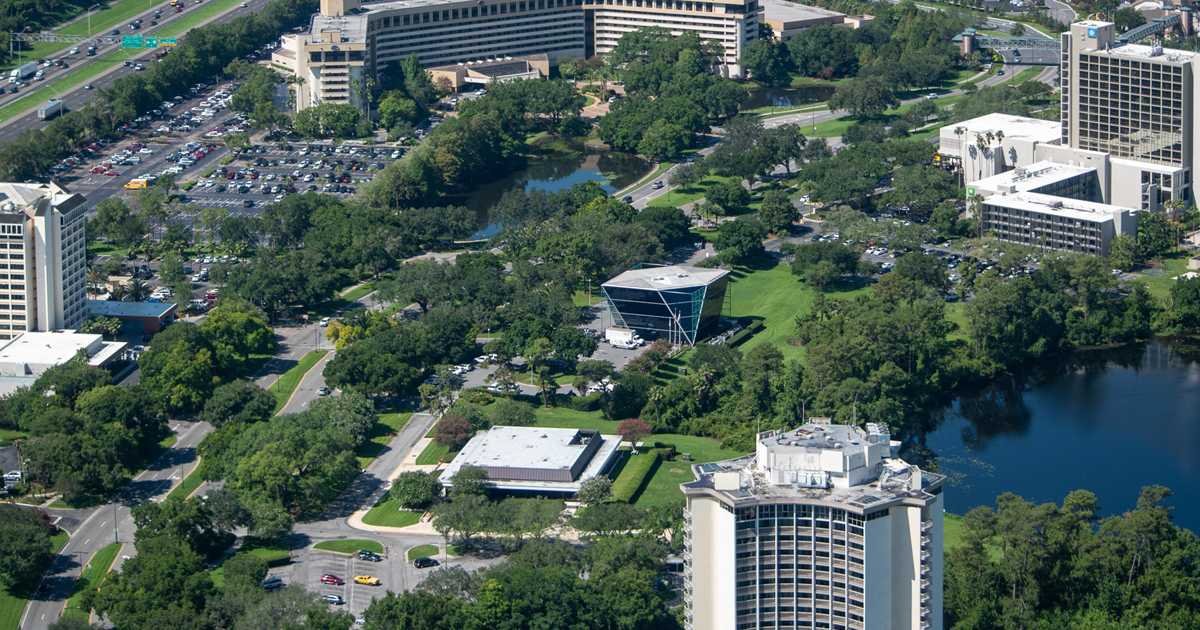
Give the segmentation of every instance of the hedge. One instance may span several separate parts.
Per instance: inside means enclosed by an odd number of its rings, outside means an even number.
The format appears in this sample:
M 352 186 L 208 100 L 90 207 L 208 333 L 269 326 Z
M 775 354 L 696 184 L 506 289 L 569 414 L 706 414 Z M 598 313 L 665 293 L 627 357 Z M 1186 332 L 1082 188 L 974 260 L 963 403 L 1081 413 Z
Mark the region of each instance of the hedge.
M 661 455 L 660 450 L 654 449 L 632 456 L 622 470 L 612 487 L 612 496 L 615 501 L 632 502 L 652 475 L 660 463 Z
M 735 347 L 746 341 L 755 334 L 759 332 L 764 328 L 764 324 L 763 320 L 755 320 L 733 335 L 727 340 L 726 344 L 730 347 Z

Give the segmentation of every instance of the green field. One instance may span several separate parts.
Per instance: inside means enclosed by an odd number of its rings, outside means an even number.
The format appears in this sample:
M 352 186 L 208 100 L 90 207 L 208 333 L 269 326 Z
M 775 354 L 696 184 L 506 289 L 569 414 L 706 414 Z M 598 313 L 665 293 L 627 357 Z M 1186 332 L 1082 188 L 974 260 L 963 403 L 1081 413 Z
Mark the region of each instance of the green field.
M 679 454 L 673 461 L 662 461 L 655 472 L 635 500 L 635 505 L 643 507 L 683 503 L 683 496 L 679 489 L 679 484 L 695 479 L 690 469 L 692 464 L 727 459 L 744 454 L 733 450 L 722 448 L 717 440 L 711 438 L 673 434 L 654 434 L 644 440 L 648 443 L 658 442 L 674 446 Z M 535 426 L 566 428 L 581 428 L 594 429 L 606 434 L 615 434 L 619 422 L 604 419 L 599 411 L 582 412 L 564 408 L 538 408 Z M 692 461 L 684 460 L 685 453 Z
M 314 549 L 344 554 L 353 554 L 360 550 L 367 550 L 378 554 L 382 554 L 384 550 L 383 545 L 376 541 L 364 539 L 348 539 L 344 540 L 325 541 L 314 544 Z
M 0 429 L 0 446 L 5 446 L 17 439 L 22 439 L 28 436 L 26 432 L 8 429 Z
M 421 465 L 432 465 L 449 461 L 453 458 L 449 447 L 432 440 L 418 456 L 416 460 L 416 464 Z
M 687 203 L 694 202 L 703 197 L 708 187 L 720 182 L 729 181 L 734 181 L 738 178 L 730 176 L 708 175 L 700 182 L 690 186 L 674 188 L 665 194 L 650 201 L 648 205 L 657 206 L 678 207 Z
M 14 630 L 18 629 L 27 599 L 10 593 L 5 589 L 0 589 L 0 630 Z M 52 553 L 57 554 L 65 545 L 69 537 L 67 533 L 61 531 L 51 537 Z
M 72 617 L 86 621 L 89 616 L 90 610 L 85 610 L 81 605 L 82 594 L 88 590 L 97 590 L 107 576 L 121 546 L 119 543 L 111 543 L 96 552 L 84 567 L 75 588 L 75 592 L 68 600 L 63 613 L 63 617 Z
M 411 561 L 421 557 L 432 557 L 438 554 L 440 550 L 436 545 L 428 544 L 420 545 L 409 549 L 406 554 L 407 559 Z
M 412 412 L 382 413 L 368 437 L 368 441 L 359 447 L 356 454 L 360 468 L 365 468 L 377 457 L 385 451 L 389 442 L 407 423 L 411 418 Z
M 398 527 L 406 527 L 417 523 L 420 519 L 422 513 L 400 509 L 398 503 L 392 499 L 388 498 L 372 508 L 363 518 L 364 523 L 375 526 Z
M 792 274 L 788 265 L 783 263 L 768 269 L 748 271 L 743 269 L 736 270 L 728 290 L 731 304 L 730 315 L 736 317 L 762 317 L 765 328 L 740 347 L 744 351 L 769 342 L 779 349 L 786 358 L 804 359 L 804 348 L 789 342 L 795 333 L 795 317 L 810 308 L 816 295 L 815 291 Z M 859 295 L 869 290 L 865 287 L 852 290 L 826 292 L 827 297 L 844 298 Z
M 276 414 L 282 409 L 304 376 L 327 352 L 326 350 L 315 350 L 307 353 L 291 368 L 284 373 L 272 384 L 268 390 L 276 399 Z
M 1152 269 L 1137 273 L 1137 281 L 1143 283 L 1152 295 L 1160 301 L 1169 299 L 1170 288 L 1175 284 L 1177 276 L 1187 271 L 1187 264 L 1188 258 L 1185 254 L 1179 253 L 1156 262 Z
M 340 298 L 348 302 L 355 302 L 376 290 L 373 282 L 366 282 L 348 289 L 339 295 Z
M 198 464 L 177 486 L 170 491 L 166 497 L 167 500 L 174 498 L 185 499 L 201 485 L 204 481 L 200 472 L 200 467 Z

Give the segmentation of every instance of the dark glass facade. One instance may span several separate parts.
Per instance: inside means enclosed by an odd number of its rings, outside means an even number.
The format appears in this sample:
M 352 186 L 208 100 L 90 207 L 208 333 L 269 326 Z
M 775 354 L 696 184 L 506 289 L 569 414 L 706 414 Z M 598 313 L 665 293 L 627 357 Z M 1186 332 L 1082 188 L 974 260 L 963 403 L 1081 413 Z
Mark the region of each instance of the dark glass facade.
M 672 343 L 693 345 L 708 331 L 715 327 L 720 316 L 727 286 L 727 279 L 723 277 L 708 285 L 664 289 L 660 290 L 606 285 L 601 286 L 615 325 L 633 329 L 646 339 L 666 339 Z

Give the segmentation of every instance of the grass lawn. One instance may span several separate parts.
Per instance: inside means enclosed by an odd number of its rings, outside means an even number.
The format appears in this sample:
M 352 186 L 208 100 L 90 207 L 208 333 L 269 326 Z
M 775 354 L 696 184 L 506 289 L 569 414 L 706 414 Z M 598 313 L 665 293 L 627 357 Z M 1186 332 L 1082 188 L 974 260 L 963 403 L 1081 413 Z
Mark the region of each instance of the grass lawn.
M 584 291 L 576 290 L 572 297 L 574 306 L 579 307 L 584 307 L 593 305 L 603 300 L 599 295 L 594 293 L 590 294 Z
M 172 447 L 176 442 L 178 437 L 175 433 L 170 433 L 170 434 L 161 439 L 158 443 L 159 447 L 163 449 L 168 449 Z
M 677 188 L 651 201 L 650 205 L 657 206 L 678 207 L 690 202 L 694 202 L 703 197 L 708 187 L 720 182 L 736 180 L 738 178 L 715 175 L 708 175 L 699 183 L 689 186 Z
M 5 446 L 17 439 L 22 439 L 28 436 L 24 431 L 5 429 L 0 429 L 0 446 Z
M 326 350 L 313 350 L 301 357 L 297 364 L 280 376 L 271 386 L 268 391 L 276 398 L 276 414 L 282 409 L 304 376 L 327 352 Z
M 383 545 L 377 541 L 364 539 L 345 539 L 347 540 L 324 541 L 313 545 L 315 549 L 345 554 L 353 554 L 360 550 L 367 550 L 378 554 L 382 554 L 384 550 Z
M 355 302 L 361 299 L 375 290 L 375 286 L 373 282 L 367 282 L 351 288 L 340 294 L 340 298 L 348 302 Z
M 951 332 L 947 337 L 952 340 L 966 340 L 969 338 L 967 320 L 965 312 L 965 303 L 961 301 L 957 302 L 949 303 L 945 304 L 945 313 L 946 319 L 958 326 L 957 330 Z
M 422 557 L 432 557 L 438 554 L 440 550 L 436 545 L 426 544 L 414 547 L 408 550 L 406 556 L 409 561 Z
M 1034 79 L 1039 75 L 1042 70 L 1040 67 L 1030 67 L 1022 70 L 1007 83 L 1013 86 L 1018 86 Z
M 1187 271 L 1187 265 L 1188 257 L 1182 253 L 1177 253 L 1171 256 L 1161 259 L 1153 269 L 1139 272 L 1137 281 L 1142 282 L 1153 296 L 1161 301 L 1169 299 L 1169 291 L 1176 281 L 1176 277 Z
M 80 579 L 76 582 L 75 593 L 68 599 L 63 615 L 83 620 L 87 620 L 90 611 L 83 608 L 81 603 L 82 595 L 85 591 L 98 589 L 106 578 L 120 548 L 120 543 L 112 543 L 97 551 L 83 568 Z
M 731 458 L 743 454 L 736 451 L 722 448 L 717 440 L 711 438 L 673 434 L 654 434 L 645 439 L 646 443 L 658 442 L 674 446 L 679 454 L 674 461 L 662 461 L 657 470 L 634 501 L 635 505 L 646 507 L 661 505 L 679 504 L 683 503 L 683 496 L 679 489 L 679 484 L 694 479 L 690 469 L 692 464 Z M 583 428 L 597 430 L 607 434 L 615 434 L 619 422 L 606 420 L 599 411 L 583 412 L 565 408 L 538 408 L 535 426 L 566 428 Z M 682 456 L 686 453 L 691 456 L 691 461 L 685 461 Z
M 363 518 L 364 523 L 375 526 L 404 527 L 416 524 L 420 519 L 422 513 L 400 509 L 398 503 L 391 498 L 387 498 L 372 508 Z
M 188 475 L 184 477 L 180 483 L 168 493 L 166 499 L 170 499 L 174 498 L 185 499 L 203 483 L 203 479 L 199 471 L 201 466 L 197 465 Z
M 15 595 L 4 589 L 0 589 L 0 629 L 7 630 L 14 630 L 18 629 L 27 600 L 24 596 Z M 51 537 L 52 547 L 52 553 L 57 554 L 65 545 L 68 540 L 69 536 L 66 532 L 61 531 Z
M 356 454 L 360 468 L 365 468 L 377 457 L 385 451 L 389 442 L 407 423 L 411 417 L 411 412 L 381 413 L 377 422 L 368 437 L 368 441 L 359 447 Z
M 805 349 L 788 342 L 794 334 L 794 318 L 809 309 L 817 293 L 792 274 L 788 265 L 782 263 L 768 269 L 756 270 L 736 269 L 732 275 L 734 280 L 729 286 L 731 306 L 730 314 L 735 317 L 762 317 L 765 328 L 741 346 L 742 352 L 763 344 L 772 343 L 781 351 L 786 359 L 795 358 L 804 359 Z M 867 292 L 868 288 L 859 288 L 847 291 L 830 291 L 827 297 L 851 297 Z
M 962 516 L 946 512 L 944 516 L 943 548 L 948 551 L 961 545 L 962 530 L 963 526 L 962 521 Z
M 418 465 L 432 465 L 444 462 L 449 462 L 453 457 L 449 447 L 434 441 L 429 443 L 423 451 L 418 456 L 415 463 Z

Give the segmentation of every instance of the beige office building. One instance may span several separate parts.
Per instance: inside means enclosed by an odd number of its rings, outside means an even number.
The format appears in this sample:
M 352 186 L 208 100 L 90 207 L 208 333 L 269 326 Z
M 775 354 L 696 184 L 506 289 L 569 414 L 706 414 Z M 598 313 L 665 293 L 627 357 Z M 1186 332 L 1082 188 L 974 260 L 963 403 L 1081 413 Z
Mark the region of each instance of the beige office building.
M 27 331 L 52 331 L 80 326 L 85 318 L 85 198 L 52 184 L 0 183 L 0 339 L 11 339 Z
M 1136 236 L 1137 218 L 1134 210 L 1102 203 L 1033 192 L 1014 192 L 994 195 L 983 199 L 980 205 L 980 221 L 982 230 L 1003 241 L 1021 244 L 1037 248 L 1104 256 L 1108 254 L 1113 239 L 1119 235 Z
M 943 476 L 923 471 L 896 458 L 898 448 L 885 427 L 868 423 L 865 429 L 816 421 L 791 431 L 760 433 L 755 455 L 693 467 L 697 480 L 681 485 L 685 498 L 685 626 L 691 630 L 727 630 L 819 628 L 838 630 L 938 630 L 942 629 L 943 542 Z
M 1061 130 L 1063 147 L 1109 155 L 1113 164 L 1112 203 L 1155 211 L 1169 199 L 1192 200 L 1192 176 L 1200 143 L 1194 118 L 1198 72 L 1197 53 L 1163 48 L 1157 45 L 1121 44 L 1113 23 L 1092 20 L 1075 23 L 1061 38 Z
M 545 54 L 550 63 L 611 52 L 623 34 L 645 27 L 662 27 L 676 35 L 691 31 L 721 46 L 722 73 L 736 77 L 742 73 L 738 61 L 749 42 L 757 38 L 762 10 L 757 0 L 394 0 L 364 4 L 356 0 L 322 0 L 320 13 L 314 16 L 307 32 L 285 35 L 272 58 L 273 67 L 300 80 L 294 88 L 296 111 L 324 102 L 360 104 L 363 82 L 373 74 L 386 74 L 394 63 L 413 54 L 425 68 L 500 62 Z

